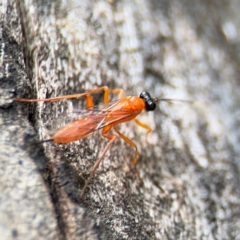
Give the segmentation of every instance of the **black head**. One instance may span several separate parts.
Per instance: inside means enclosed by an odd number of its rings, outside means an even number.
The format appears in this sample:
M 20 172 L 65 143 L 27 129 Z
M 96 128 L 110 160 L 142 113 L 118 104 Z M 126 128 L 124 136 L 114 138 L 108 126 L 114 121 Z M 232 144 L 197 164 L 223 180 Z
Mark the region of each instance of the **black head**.
M 156 105 L 155 101 L 150 95 L 148 92 L 143 92 L 140 94 L 140 98 L 142 98 L 144 100 L 145 104 L 145 110 L 148 111 L 154 111 L 156 109 Z

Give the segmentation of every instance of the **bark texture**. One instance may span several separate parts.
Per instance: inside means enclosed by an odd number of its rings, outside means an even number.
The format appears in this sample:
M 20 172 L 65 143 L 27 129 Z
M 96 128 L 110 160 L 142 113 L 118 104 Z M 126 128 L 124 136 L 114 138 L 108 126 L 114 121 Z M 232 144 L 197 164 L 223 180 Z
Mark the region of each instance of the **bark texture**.
M 184 0 L 176 1 L 137 0 L 133 1 L 77 1 L 3 0 L 0 4 L 0 190 L 0 239 L 227 239 L 240 239 L 240 196 L 239 179 L 240 151 L 239 72 L 240 60 L 239 1 L 188 1 Z M 51 143 L 38 143 L 43 139 L 48 139 L 51 135 L 50 128 L 58 126 L 58 121 L 74 107 L 83 107 L 84 101 L 70 102 L 27 104 L 14 101 L 14 97 L 43 98 L 82 92 L 100 85 L 125 89 L 127 95 L 138 95 L 142 91 L 149 91 L 152 96 L 194 100 L 193 104 L 179 103 L 173 104 L 162 102 L 154 113 L 143 113 L 138 119 L 154 128 L 148 139 L 151 144 L 146 144 L 144 131 L 130 123 L 119 126 L 120 131 L 137 144 L 139 152 L 138 168 L 142 181 L 137 178 L 130 163 L 133 157 L 134 150 L 121 140 L 117 140 L 98 169 L 83 198 L 79 200 L 79 194 L 93 165 L 108 142 L 98 133 L 80 141 L 64 145 Z M 95 102 L 101 103 L 102 95 L 96 95 Z

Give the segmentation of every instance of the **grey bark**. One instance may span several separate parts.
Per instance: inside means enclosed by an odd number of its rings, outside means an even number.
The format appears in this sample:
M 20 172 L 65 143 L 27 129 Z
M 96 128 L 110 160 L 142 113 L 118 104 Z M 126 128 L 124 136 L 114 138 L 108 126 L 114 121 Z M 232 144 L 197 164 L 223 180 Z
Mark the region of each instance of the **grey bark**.
M 239 1 L 182 1 L 30 1 L 4 0 L 0 5 L 0 50 L 0 133 L 0 239 L 240 239 L 239 168 L 240 161 L 239 102 L 239 66 L 240 62 L 239 47 L 240 39 L 238 11 Z M 154 129 L 148 139 L 151 144 L 146 144 L 144 131 L 131 123 L 123 124 L 118 128 L 138 145 L 139 155 L 137 166 L 142 180 L 138 180 L 131 164 L 134 150 L 120 139 L 116 141 L 98 169 L 83 198 L 79 200 L 79 194 L 94 163 L 108 142 L 97 133 L 83 140 L 65 145 L 39 142 L 50 137 L 52 128 L 71 108 L 71 102 L 27 104 L 14 101 L 14 96 L 29 98 L 43 98 L 76 93 L 102 85 L 125 89 L 127 95 L 138 95 L 142 90 L 149 91 L 153 96 L 195 100 L 193 104 L 177 103 L 159 103 L 155 113 L 144 113 L 138 117 Z M 102 96 L 96 95 L 96 104 L 101 102 Z M 79 101 L 81 108 L 85 102 Z

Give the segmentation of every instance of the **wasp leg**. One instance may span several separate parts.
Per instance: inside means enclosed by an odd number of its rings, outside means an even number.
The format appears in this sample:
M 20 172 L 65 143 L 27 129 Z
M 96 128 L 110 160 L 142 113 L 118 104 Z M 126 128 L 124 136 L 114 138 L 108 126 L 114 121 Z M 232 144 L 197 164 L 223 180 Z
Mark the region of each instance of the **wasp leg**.
M 103 161 L 105 155 L 112 145 L 115 140 L 118 136 L 113 134 L 107 134 L 110 130 L 112 127 L 110 126 L 106 126 L 108 127 L 103 128 L 102 132 L 102 136 L 110 140 L 106 146 L 102 154 L 95 164 L 94 165 L 88 178 L 82 190 L 81 189 L 80 198 L 84 197 L 83 196 L 85 191 L 94 175 L 101 162 Z
M 115 132 L 116 131 L 120 138 L 122 138 L 126 143 L 135 148 L 134 159 L 133 157 L 132 163 L 134 167 L 134 169 L 139 180 L 140 179 L 141 181 L 141 178 L 137 169 L 136 164 L 137 164 L 138 152 L 137 145 L 131 140 L 124 135 L 115 127 L 114 128 Z
M 149 133 L 152 132 L 152 129 L 147 125 L 143 123 L 136 119 L 133 119 L 136 124 L 141 127 L 145 129 L 146 129 L 146 141 L 149 145 L 151 143 L 149 143 L 147 138 Z

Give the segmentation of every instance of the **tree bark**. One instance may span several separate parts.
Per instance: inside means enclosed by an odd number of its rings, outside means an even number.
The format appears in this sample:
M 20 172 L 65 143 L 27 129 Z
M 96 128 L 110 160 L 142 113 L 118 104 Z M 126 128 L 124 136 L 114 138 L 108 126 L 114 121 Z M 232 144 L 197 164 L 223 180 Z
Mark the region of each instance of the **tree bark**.
M 1 239 L 189 239 L 240 239 L 239 168 L 240 161 L 239 102 L 239 66 L 240 62 L 239 47 L 240 39 L 238 11 L 239 1 L 197 1 L 193 4 L 189 1 L 65 1 L 30 1 L 4 0 L 0 6 L 1 19 L 0 58 L 0 161 L 0 225 Z M 134 149 L 119 138 L 115 142 L 97 171 L 82 199 L 79 195 L 92 167 L 102 152 L 108 141 L 98 132 L 80 141 L 67 144 L 45 143 L 39 142 L 51 138 L 51 132 L 73 108 L 83 109 L 84 99 L 54 103 L 21 103 L 14 100 L 15 96 L 23 98 L 45 98 L 82 92 L 102 85 L 112 88 L 123 88 L 127 95 L 138 95 L 143 91 L 149 91 L 153 97 L 192 100 L 193 104 L 160 102 L 154 113 L 142 113 L 138 119 L 153 128 L 146 143 L 145 131 L 131 122 L 118 126 L 119 130 L 137 145 L 139 153 L 137 166 L 141 179 L 137 178 L 131 162 L 134 155 Z M 95 94 L 94 101 L 99 105 L 102 101 L 102 94 Z

